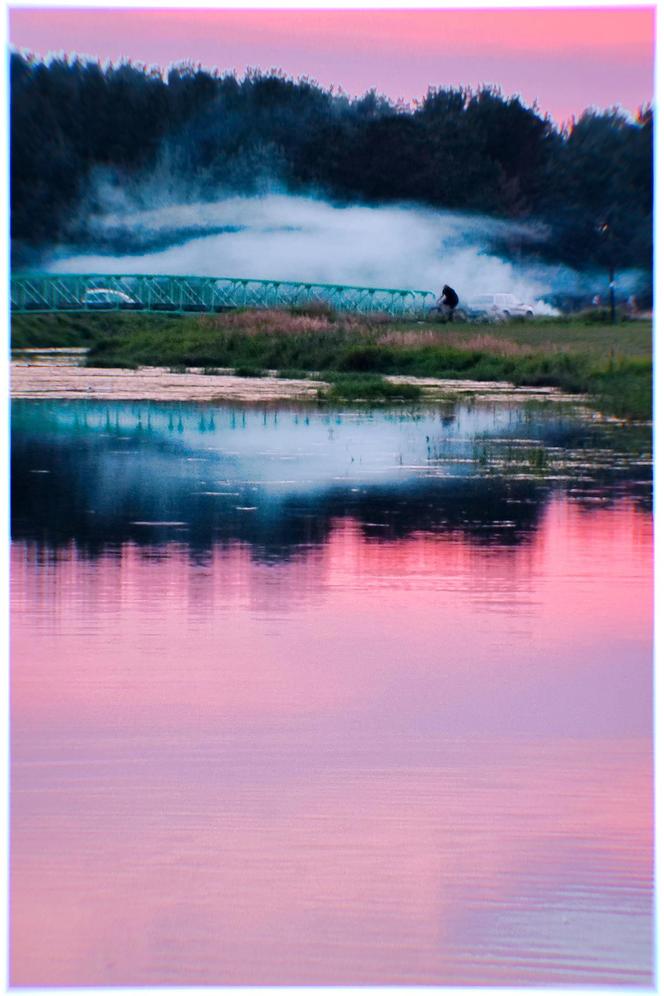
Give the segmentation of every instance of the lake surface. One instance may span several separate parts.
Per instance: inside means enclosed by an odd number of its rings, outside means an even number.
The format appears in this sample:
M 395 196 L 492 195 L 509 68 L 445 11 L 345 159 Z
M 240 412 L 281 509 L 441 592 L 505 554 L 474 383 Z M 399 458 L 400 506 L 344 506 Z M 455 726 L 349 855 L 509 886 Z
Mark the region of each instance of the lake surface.
M 653 985 L 652 555 L 649 433 L 550 407 L 463 404 L 409 411 L 82 402 L 15 401 L 12 408 L 11 983 L 18 986 L 251 985 Z

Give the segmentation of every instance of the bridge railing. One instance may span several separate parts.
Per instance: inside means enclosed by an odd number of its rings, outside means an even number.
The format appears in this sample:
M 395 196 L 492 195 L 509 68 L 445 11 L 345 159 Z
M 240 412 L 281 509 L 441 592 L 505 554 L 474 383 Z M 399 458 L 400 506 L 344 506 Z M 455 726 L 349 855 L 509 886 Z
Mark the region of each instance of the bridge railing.
M 153 275 L 71 274 L 30 273 L 11 277 L 11 307 L 13 313 L 66 311 L 135 310 L 183 312 L 215 312 L 236 308 L 283 308 L 321 304 L 335 310 L 365 313 L 383 312 L 393 317 L 422 315 L 435 303 L 435 296 L 431 291 L 306 282 L 267 280 L 248 278 Z

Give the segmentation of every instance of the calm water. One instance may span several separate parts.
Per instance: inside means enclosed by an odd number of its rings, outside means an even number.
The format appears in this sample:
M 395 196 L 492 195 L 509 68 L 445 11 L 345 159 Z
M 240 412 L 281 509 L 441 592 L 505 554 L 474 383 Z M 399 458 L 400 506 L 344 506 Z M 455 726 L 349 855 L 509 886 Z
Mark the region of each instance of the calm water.
M 413 412 L 366 412 L 31 401 L 13 405 L 11 975 L 13 985 L 340 984 L 652 984 L 652 800 L 651 491 L 647 433 L 546 409 L 468 406 Z

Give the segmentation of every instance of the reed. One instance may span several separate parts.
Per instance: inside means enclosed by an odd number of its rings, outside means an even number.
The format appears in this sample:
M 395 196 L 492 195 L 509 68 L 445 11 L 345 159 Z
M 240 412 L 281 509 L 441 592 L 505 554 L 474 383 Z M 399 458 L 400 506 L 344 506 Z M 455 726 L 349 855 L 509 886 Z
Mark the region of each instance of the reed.
M 87 365 L 109 367 L 163 366 L 169 368 L 234 369 L 239 376 L 260 376 L 266 369 L 297 377 L 314 376 L 342 383 L 338 376 L 373 376 L 379 380 L 363 382 L 365 391 L 376 391 L 384 374 L 487 381 L 505 380 L 519 386 L 554 386 L 570 393 L 591 393 L 600 409 L 619 416 L 648 420 L 652 412 L 652 326 L 646 321 L 611 324 L 553 319 L 480 326 L 433 326 L 425 322 L 384 322 L 380 316 L 367 316 L 246 310 L 213 316 L 186 315 L 112 314 L 14 316 L 12 323 L 12 346 L 88 345 Z M 351 390 L 351 380 L 335 391 Z

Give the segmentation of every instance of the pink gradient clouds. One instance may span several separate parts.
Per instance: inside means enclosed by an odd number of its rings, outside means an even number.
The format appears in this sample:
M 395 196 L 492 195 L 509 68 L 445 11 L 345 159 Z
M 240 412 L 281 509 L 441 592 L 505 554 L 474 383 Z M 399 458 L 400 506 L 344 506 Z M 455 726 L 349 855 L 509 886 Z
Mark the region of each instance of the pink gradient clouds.
M 393 99 L 418 100 L 430 86 L 472 86 L 496 83 L 506 95 L 517 94 L 528 104 L 534 103 L 561 122 L 591 106 L 606 107 L 619 104 L 631 113 L 653 97 L 654 43 L 654 6 L 577 9 L 288 10 L 186 9 L 105 9 L 29 8 L 10 11 L 10 43 L 37 53 L 74 52 L 106 60 L 128 59 L 164 68 L 174 62 L 189 60 L 220 71 L 279 68 L 289 75 L 311 77 L 325 87 L 338 87 L 355 96 L 373 87 Z

